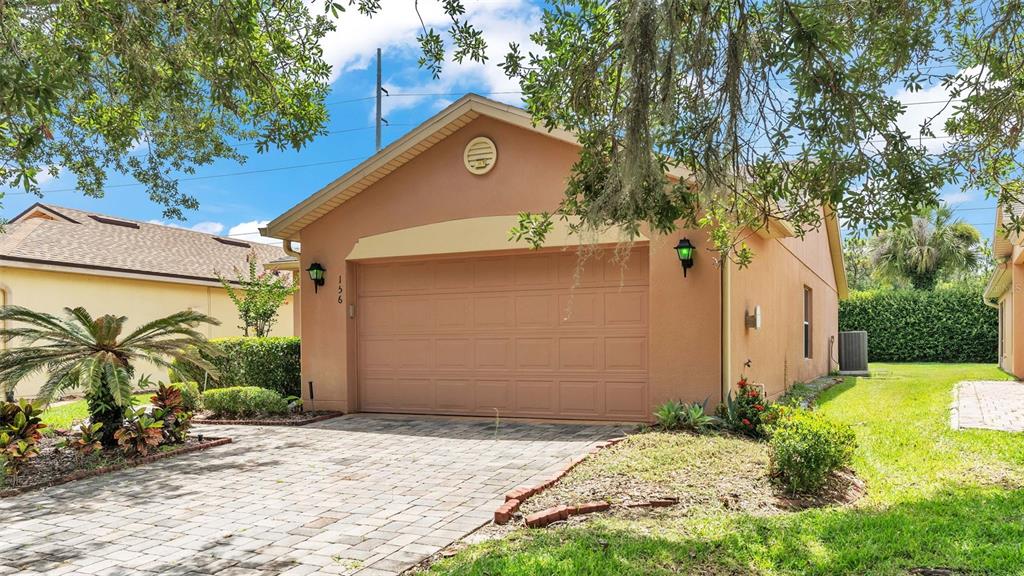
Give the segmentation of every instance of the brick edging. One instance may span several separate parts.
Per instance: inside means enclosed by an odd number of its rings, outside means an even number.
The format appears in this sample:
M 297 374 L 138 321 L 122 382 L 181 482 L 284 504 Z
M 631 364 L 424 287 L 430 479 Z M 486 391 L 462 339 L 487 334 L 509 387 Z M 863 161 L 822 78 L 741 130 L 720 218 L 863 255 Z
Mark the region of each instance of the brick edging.
M 193 419 L 193 423 L 212 425 L 243 425 L 266 426 L 302 426 L 342 416 L 345 414 L 340 412 L 334 413 L 333 412 L 306 419 L 251 419 L 229 420 Z
M 545 479 L 535 486 L 521 486 L 513 489 L 505 494 L 505 502 L 494 511 L 494 523 L 501 525 L 508 523 L 526 500 L 555 484 L 571 471 L 575 467 L 600 450 L 615 445 L 627 438 L 624 436 L 597 442 L 588 453 L 571 459 L 567 465 L 563 467 L 552 476 Z M 566 519 L 569 515 L 584 514 L 606 510 L 611 506 L 606 502 L 590 502 L 576 506 L 557 506 L 527 517 L 527 524 L 533 527 L 539 527 L 561 519 Z M 530 518 L 544 514 L 548 521 L 534 526 L 530 525 Z
M 161 452 L 119 463 L 86 470 L 76 470 L 62 477 L 30 485 L 0 490 L 0 498 L 6 498 L 37 490 L 106 474 L 154 462 L 166 458 L 204 450 L 233 442 L 231 438 L 226 437 L 213 439 L 189 446 L 185 446 L 167 451 Z

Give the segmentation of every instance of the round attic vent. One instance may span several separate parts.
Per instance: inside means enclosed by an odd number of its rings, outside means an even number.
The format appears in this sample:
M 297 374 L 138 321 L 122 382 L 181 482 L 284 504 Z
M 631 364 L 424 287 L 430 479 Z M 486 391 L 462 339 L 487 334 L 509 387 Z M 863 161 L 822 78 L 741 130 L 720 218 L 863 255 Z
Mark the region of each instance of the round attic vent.
M 480 136 L 473 139 L 467 144 L 464 153 L 464 162 L 467 170 L 473 174 L 480 175 L 488 173 L 496 163 L 497 155 L 497 151 L 494 143 L 490 138 Z

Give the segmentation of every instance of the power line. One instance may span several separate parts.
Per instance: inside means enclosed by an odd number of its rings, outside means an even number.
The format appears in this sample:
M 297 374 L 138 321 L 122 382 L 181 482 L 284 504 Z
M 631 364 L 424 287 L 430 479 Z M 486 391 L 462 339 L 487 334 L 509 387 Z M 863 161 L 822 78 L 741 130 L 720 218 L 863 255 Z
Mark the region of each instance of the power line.
M 265 173 L 329 165 L 364 160 L 365 156 L 311 163 L 282 166 L 270 168 L 198 176 L 181 178 L 176 179 L 176 181 L 193 181 L 252 174 Z M 105 186 L 104 188 L 122 188 L 142 186 L 146 186 L 146 184 L 140 183 L 123 183 L 121 184 L 113 184 Z M 73 192 L 78 191 L 78 188 L 65 188 L 61 189 L 45 190 L 42 193 L 47 194 L 62 192 Z M 11 192 L 6 195 L 26 195 L 31 194 L 28 192 Z

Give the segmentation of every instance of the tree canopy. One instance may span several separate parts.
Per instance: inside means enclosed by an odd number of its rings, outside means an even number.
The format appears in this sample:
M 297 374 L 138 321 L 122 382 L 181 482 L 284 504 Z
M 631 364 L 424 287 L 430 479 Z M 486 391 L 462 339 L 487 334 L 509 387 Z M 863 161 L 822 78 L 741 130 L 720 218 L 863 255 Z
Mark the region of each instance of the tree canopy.
M 582 232 L 617 226 L 635 234 L 645 227 L 665 233 L 680 225 L 707 229 L 716 249 L 743 263 L 752 256 L 742 243 L 744 231 L 773 219 L 787 220 L 800 234 L 819 225 L 822 206 L 834 206 L 848 226 L 877 232 L 937 204 L 939 187 L 952 182 L 977 188 L 1007 204 L 1022 200 L 1020 135 L 1023 119 L 1024 11 L 1019 0 L 695 0 L 553 0 L 544 6 L 541 28 L 531 37 L 541 50 L 525 54 L 515 42 L 501 66 L 522 84 L 526 106 L 540 124 L 575 131 L 583 148 L 555 214 L 524 215 L 514 235 L 538 241 L 552 218 L 566 217 Z M 195 199 L 178 192 L 173 176 L 221 157 L 243 159 L 234 142 L 255 139 L 258 149 L 301 146 L 323 131 L 329 71 L 318 44 L 346 7 L 373 16 L 385 9 L 378 0 L 327 1 L 320 16 L 299 0 L 213 3 L 185 0 L 155 3 L 125 0 L 43 3 L 7 0 L 0 9 L 0 186 L 14 184 L 38 192 L 33 175 L 63 168 L 75 174 L 84 193 L 101 195 L 107 169 L 128 173 L 145 184 L 171 217 L 196 206 Z M 437 77 L 448 59 L 485 61 L 487 31 L 473 27 L 461 0 L 439 0 L 451 20 L 448 39 L 425 25 L 420 33 L 421 64 Z M 910 134 L 900 126 L 905 107 L 893 94 L 897 89 L 916 91 L 939 83 L 949 91 L 949 105 Z M 922 139 L 936 137 L 949 143 L 942 155 L 930 154 Z M 1019 230 L 1024 222 L 1011 213 L 1010 226 Z

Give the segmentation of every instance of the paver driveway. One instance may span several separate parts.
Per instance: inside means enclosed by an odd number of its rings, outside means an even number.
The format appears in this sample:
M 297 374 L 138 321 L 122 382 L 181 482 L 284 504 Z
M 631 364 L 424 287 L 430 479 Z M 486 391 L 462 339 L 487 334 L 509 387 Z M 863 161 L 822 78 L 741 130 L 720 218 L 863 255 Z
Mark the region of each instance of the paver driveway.
M 399 573 L 490 520 L 505 490 L 550 474 L 570 458 L 588 450 L 593 443 L 622 433 L 613 426 L 554 424 L 501 423 L 496 436 L 493 421 L 353 415 L 301 428 L 200 427 L 205 435 L 230 435 L 234 443 L 210 450 L 0 501 L 0 574 L 357 574 L 364 576 Z

